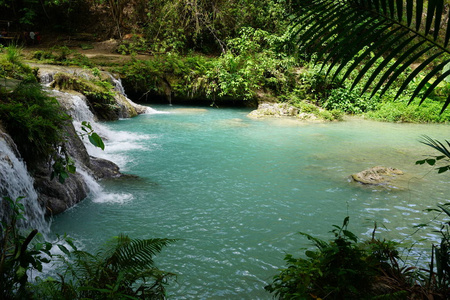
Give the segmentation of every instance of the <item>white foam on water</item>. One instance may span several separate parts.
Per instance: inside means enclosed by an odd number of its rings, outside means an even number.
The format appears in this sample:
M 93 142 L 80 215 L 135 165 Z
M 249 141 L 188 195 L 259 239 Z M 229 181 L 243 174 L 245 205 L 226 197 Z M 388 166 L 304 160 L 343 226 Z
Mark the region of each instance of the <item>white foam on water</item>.
M 77 166 L 77 170 L 83 177 L 90 191 L 90 196 L 93 202 L 98 203 L 105 203 L 124 204 L 132 200 L 133 200 L 133 195 L 128 193 L 109 193 L 105 192 L 102 186 L 91 176 L 84 170 L 80 167 Z

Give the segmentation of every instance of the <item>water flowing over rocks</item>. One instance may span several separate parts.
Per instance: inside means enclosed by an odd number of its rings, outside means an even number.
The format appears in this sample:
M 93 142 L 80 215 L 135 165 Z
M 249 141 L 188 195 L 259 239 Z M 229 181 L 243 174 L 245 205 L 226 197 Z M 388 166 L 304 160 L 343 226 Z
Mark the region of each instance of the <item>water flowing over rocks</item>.
M 114 102 L 109 107 L 111 108 L 106 114 L 96 115 L 96 119 L 111 120 L 116 120 L 120 118 L 128 118 L 136 116 L 139 114 L 147 113 L 149 109 L 148 107 L 137 104 L 130 100 L 126 95 L 120 79 L 115 78 L 112 74 L 104 71 L 100 71 L 100 78 L 109 81 L 113 85 L 116 92 L 114 96 Z M 80 78 L 88 81 L 100 79 L 95 76 L 90 71 L 80 68 L 42 65 L 34 64 L 32 66 L 39 68 L 38 73 L 41 83 L 61 90 L 68 91 L 71 93 L 77 93 L 71 90 L 66 90 L 58 85 L 54 80 L 57 74 L 64 74 L 73 78 Z M 93 110 L 95 114 L 96 109 Z M 82 95 L 79 92 L 78 95 Z
M 28 172 L 25 163 L 20 157 L 15 144 L 11 138 L 4 131 L 0 125 L 0 220 L 6 222 L 8 221 L 12 213 L 10 205 L 4 197 L 8 197 L 14 201 L 20 197 L 24 197 L 21 201 L 24 207 L 24 220 L 19 220 L 19 226 L 24 227 L 30 226 L 44 233 L 48 232 L 48 226 L 44 218 L 44 210 L 42 206 L 38 201 L 38 195 L 34 187 L 34 181 Z
M 75 68 L 39 65 L 39 74 L 41 83 L 47 87 L 50 96 L 55 97 L 63 110 L 71 116 L 72 120 L 67 122 L 63 129 L 66 140 L 64 147 L 69 155 L 75 162 L 77 173 L 71 174 L 62 184 L 56 179 L 51 180 L 52 169 L 47 162 L 39 162 L 31 177 L 14 142 L 0 125 L 0 220 L 7 220 L 10 213 L 9 204 L 1 198 L 8 197 L 14 200 L 20 197 L 25 197 L 22 201 L 26 210 L 25 214 L 26 220 L 24 226 L 38 228 L 42 231 L 47 227 L 44 216 L 58 214 L 75 205 L 84 199 L 91 193 L 99 193 L 101 189 L 96 180 L 123 176 L 118 167 L 114 162 L 101 158 L 95 157 L 90 154 L 93 147 L 86 136 L 80 136 L 83 121 L 89 122 L 94 130 L 104 139 L 108 138 L 98 121 L 99 117 L 94 114 L 92 107 L 84 94 L 70 90 L 60 91 L 50 88 L 56 74 L 64 73 L 73 76 L 78 76 L 87 80 L 92 80 L 92 74 L 80 68 Z M 102 76 L 111 82 L 115 88 L 112 114 L 109 119 L 114 120 L 136 116 L 143 113 L 152 113 L 152 109 L 135 103 L 126 97 L 120 81 L 107 72 L 102 72 Z

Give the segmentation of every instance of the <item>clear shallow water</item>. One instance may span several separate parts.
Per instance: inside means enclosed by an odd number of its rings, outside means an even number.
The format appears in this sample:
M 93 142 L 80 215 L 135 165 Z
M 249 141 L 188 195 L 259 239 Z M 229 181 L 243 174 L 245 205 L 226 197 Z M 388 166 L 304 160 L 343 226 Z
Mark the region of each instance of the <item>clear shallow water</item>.
M 177 273 L 179 279 L 168 287 L 170 299 L 269 299 L 270 295 L 262 289 L 283 264 L 284 253 L 302 253 L 299 249 L 309 244 L 295 232 L 302 231 L 324 239 L 329 239 L 332 224 L 340 225 L 346 215 L 350 216 L 350 230 L 361 236 L 369 236 L 376 220 L 384 238 L 409 241 L 427 238 L 418 242 L 418 247 L 425 247 L 437 237 L 431 234 L 431 230 L 423 230 L 412 237 L 413 225 L 428 222 L 433 215 L 424 213 L 423 209 L 449 200 L 450 179 L 448 175 L 437 175 L 427 167 L 413 165 L 424 154 L 433 154 L 433 150 L 417 142 L 422 133 L 441 140 L 449 137 L 450 125 L 426 125 L 394 124 L 355 120 L 337 123 L 303 123 L 289 119 L 271 119 L 255 120 L 245 117 L 250 110 L 240 109 L 189 108 L 161 106 L 154 108 L 170 113 L 146 115 L 105 124 L 114 133 L 103 155 L 119 163 L 123 172 L 139 177 L 101 181 L 104 195 L 94 195 L 76 207 L 54 219 L 51 230 L 55 233 L 66 233 L 83 243 L 87 250 L 121 232 L 140 238 L 163 237 L 181 239 L 164 250 L 157 260 L 161 269 Z M 368 188 L 349 182 L 349 175 L 377 165 L 394 166 L 409 174 L 401 189 Z

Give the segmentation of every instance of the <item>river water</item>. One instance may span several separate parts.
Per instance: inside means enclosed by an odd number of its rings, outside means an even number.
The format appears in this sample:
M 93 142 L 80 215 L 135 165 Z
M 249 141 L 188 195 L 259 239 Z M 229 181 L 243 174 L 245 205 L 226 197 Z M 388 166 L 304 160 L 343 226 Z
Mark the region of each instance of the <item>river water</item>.
M 412 235 L 417 230 L 412 226 L 430 221 L 435 214 L 422 211 L 450 200 L 450 174 L 439 174 L 429 166 L 416 166 L 415 161 L 423 158 L 424 154 L 435 154 L 432 149 L 418 142 L 421 135 L 425 134 L 440 140 L 449 139 L 450 125 L 392 124 L 353 119 L 344 122 L 322 123 L 308 123 L 286 118 L 251 119 L 247 117 L 249 109 L 220 109 L 199 107 L 155 106 L 157 110 L 165 113 L 141 115 L 135 118 L 101 124 L 109 131 L 105 152 L 95 154 L 111 159 L 120 165 L 122 171 L 135 177 L 101 181 L 101 192 L 93 193 L 88 199 L 53 220 L 51 232 L 61 234 L 66 233 L 80 242 L 86 250 L 91 250 L 111 237 L 123 232 L 134 238 L 168 237 L 180 240 L 165 248 L 155 261 L 161 269 L 179 274 L 176 281 L 168 286 L 168 299 L 270 299 L 271 295 L 264 291 L 264 287 L 284 264 L 283 259 L 285 252 L 300 255 L 310 244 L 296 232 L 302 231 L 327 240 L 331 238 L 332 225 L 341 225 L 344 218 L 350 216 L 349 230 L 361 237 L 370 237 L 376 220 L 378 228 L 378 237 L 402 241 L 407 248 L 415 240 L 414 252 L 404 252 L 414 257 L 426 251 L 432 241 L 437 241 L 438 237 L 431 228 L 423 229 Z M 377 165 L 390 166 L 403 170 L 405 179 L 398 188 L 367 187 L 349 181 L 349 175 Z

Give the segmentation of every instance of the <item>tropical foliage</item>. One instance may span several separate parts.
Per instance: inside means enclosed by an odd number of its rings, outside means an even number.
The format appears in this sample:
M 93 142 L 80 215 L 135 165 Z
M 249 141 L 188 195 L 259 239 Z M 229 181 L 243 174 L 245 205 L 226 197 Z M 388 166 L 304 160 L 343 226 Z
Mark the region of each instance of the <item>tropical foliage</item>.
M 434 149 L 442 154 L 438 156 L 431 156 L 423 160 L 416 161 L 416 164 L 422 165 L 426 163 L 427 165 L 435 166 L 437 162 L 445 160 L 448 162 L 450 161 L 450 142 L 447 140 L 443 143 L 437 140 L 433 139 L 428 136 L 424 136 L 420 142 Z M 437 167 L 438 173 L 442 173 L 450 170 L 450 164 L 448 165 Z M 447 146 L 444 146 L 446 142 Z
M 3 201 L 7 201 L 11 210 L 10 220 L 2 220 L 0 234 L 0 291 L 1 299 L 164 299 L 166 286 L 174 274 L 160 270 L 155 266 L 154 257 L 166 246 L 175 241 L 170 239 L 132 239 L 124 234 L 112 239 L 94 254 L 78 249 L 72 239 L 64 237 L 52 243 L 44 241 L 36 229 L 29 231 L 20 228 L 17 223 L 24 218 L 24 208 L 20 198 L 13 200 L 4 197 Z M 48 266 L 51 262 L 58 278 L 48 278 L 35 277 L 42 273 L 44 265 Z
M 321 64 L 329 77 L 343 81 L 349 78 L 353 72 L 351 91 L 364 80 L 361 93 L 370 91 L 372 97 L 377 94 L 381 96 L 388 91 L 391 86 L 395 84 L 401 74 L 407 71 L 410 66 L 414 68 L 398 88 L 394 98 L 398 98 L 413 81 L 417 82 L 414 90 L 410 97 L 411 101 L 420 94 L 421 103 L 442 83 L 446 81 L 449 75 L 450 50 L 448 48 L 450 33 L 447 10 L 444 0 L 421 1 L 367 0 L 309 0 L 297 2 L 296 10 L 297 16 L 293 21 L 296 40 L 303 53 L 316 53 L 315 62 Z M 450 95 L 442 105 L 441 113 L 450 103 Z M 368 77 L 367 72 L 376 64 L 376 68 Z M 382 63 L 376 62 L 381 58 Z
M 329 242 L 323 241 L 305 233 L 300 233 L 313 243 L 315 250 L 306 250 L 302 257 L 295 257 L 288 253 L 285 258 L 287 267 L 280 270 L 279 274 L 275 275 L 272 282 L 264 288 L 273 294 L 275 298 L 282 299 L 447 299 L 450 294 L 449 276 L 450 272 L 448 250 L 449 244 L 448 223 L 444 223 L 440 231 L 443 237 L 440 246 L 433 246 L 433 251 L 435 255 L 432 259 L 428 270 L 416 268 L 415 266 L 409 266 L 401 260 L 397 249 L 399 245 L 394 242 L 375 239 L 375 229 L 370 240 L 360 241 L 348 228 L 349 217 L 346 217 L 342 226 L 334 226 L 333 233 L 335 238 Z M 450 213 L 445 207 L 441 207 L 446 213 Z
M 58 270 L 59 279 L 49 278 L 37 280 L 37 284 L 32 288 L 36 299 L 43 298 L 53 294 L 53 298 L 64 299 L 165 299 L 165 288 L 169 281 L 175 274 L 163 271 L 155 267 L 154 256 L 161 252 L 162 248 L 175 241 L 168 239 L 132 239 L 125 235 L 119 235 L 108 242 L 94 254 L 78 249 L 73 241 L 66 238 L 67 245 L 57 244 L 63 254 L 53 258 L 57 262 L 59 258 L 62 262 Z

